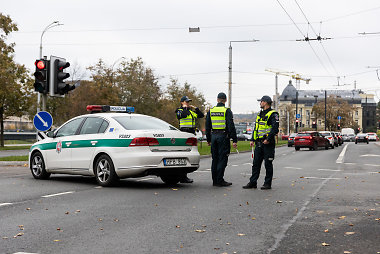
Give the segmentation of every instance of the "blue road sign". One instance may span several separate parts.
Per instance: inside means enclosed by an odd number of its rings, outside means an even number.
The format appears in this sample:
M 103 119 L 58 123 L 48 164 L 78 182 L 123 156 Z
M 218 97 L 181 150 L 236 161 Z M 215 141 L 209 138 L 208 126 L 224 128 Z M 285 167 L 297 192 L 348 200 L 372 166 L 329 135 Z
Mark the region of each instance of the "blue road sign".
M 340 119 L 343 117 L 339 116 L 337 118 L 338 120 L 342 120 Z
M 300 114 L 296 114 L 296 117 L 297 119 L 300 118 Z
M 44 111 L 40 111 L 34 116 L 33 123 L 36 129 L 40 131 L 45 131 L 50 129 L 53 123 L 53 119 L 49 112 Z

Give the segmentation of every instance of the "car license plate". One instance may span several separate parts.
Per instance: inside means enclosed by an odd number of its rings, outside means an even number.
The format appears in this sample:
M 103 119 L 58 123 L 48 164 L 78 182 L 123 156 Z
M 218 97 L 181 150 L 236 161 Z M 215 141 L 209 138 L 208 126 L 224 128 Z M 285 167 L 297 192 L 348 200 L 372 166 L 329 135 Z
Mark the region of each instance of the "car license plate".
M 306 139 L 299 139 L 299 141 L 304 141 Z
M 164 159 L 164 161 L 163 161 L 165 166 L 177 166 L 186 165 L 187 163 L 186 159 L 184 158 L 172 158 L 168 159 Z

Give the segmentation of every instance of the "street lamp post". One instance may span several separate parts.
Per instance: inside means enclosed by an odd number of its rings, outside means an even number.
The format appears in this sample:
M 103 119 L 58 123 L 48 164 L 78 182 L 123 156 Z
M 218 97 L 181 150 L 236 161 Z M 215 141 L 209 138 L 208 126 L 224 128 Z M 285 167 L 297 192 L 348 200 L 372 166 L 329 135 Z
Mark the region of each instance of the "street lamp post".
M 317 130 L 318 121 L 316 111 L 315 113 L 315 121 L 316 125 L 315 123 L 316 128 L 316 132 Z M 317 101 L 318 95 L 314 95 L 315 99 L 315 105 L 317 105 Z
M 42 42 L 43 36 L 47 30 L 53 27 L 59 26 L 64 24 L 60 24 L 59 21 L 55 21 L 46 26 L 46 27 L 43 31 L 41 35 L 40 42 L 40 47 L 39 58 L 42 59 Z M 42 97 L 42 108 L 45 112 L 46 108 L 46 105 L 47 95 L 43 94 Z M 37 98 L 37 114 L 40 110 L 40 105 L 41 97 L 40 93 L 38 93 Z
M 246 40 L 234 41 L 230 41 L 229 50 L 229 64 L 228 68 L 229 72 L 228 91 L 228 107 L 231 108 L 232 96 L 232 43 L 245 42 L 256 42 L 260 40 L 251 39 L 253 40 Z

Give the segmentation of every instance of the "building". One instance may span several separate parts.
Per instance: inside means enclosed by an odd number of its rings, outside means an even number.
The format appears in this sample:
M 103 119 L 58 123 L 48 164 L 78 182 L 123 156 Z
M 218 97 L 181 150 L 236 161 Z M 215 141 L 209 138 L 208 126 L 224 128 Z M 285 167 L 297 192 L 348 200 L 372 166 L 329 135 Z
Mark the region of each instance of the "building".
M 298 90 L 298 112 L 296 112 L 297 96 L 297 89 L 293 86 L 291 80 L 283 91 L 279 99 L 280 130 L 282 133 L 286 133 L 294 131 L 296 122 L 296 115 L 299 114 L 298 121 L 299 130 L 306 129 L 313 129 L 313 123 L 315 123 L 318 130 L 325 130 L 325 124 L 324 119 L 318 119 L 313 111 L 313 106 L 317 103 L 325 100 L 325 91 L 328 97 L 334 96 L 333 97 L 342 99 L 348 103 L 353 109 L 349 116 L 351 125 L 359 126 L 360 130 L 367 131 L 368 127 L 376 125 L 376 103 L 372 94 L 365 94 L 359 90 Z

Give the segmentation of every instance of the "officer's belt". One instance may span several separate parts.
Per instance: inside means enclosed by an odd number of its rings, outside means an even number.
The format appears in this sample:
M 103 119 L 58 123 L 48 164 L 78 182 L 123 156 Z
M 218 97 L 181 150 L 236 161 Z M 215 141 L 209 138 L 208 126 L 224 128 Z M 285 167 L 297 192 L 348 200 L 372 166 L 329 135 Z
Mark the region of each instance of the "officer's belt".
M 212 133 L 227 133 L 225 129 L 212 129 Z

